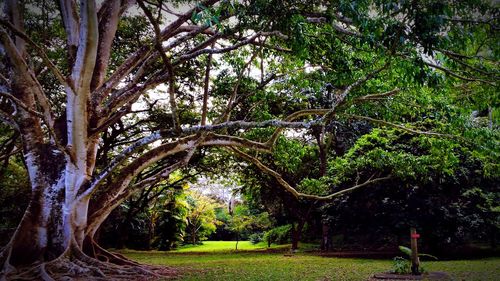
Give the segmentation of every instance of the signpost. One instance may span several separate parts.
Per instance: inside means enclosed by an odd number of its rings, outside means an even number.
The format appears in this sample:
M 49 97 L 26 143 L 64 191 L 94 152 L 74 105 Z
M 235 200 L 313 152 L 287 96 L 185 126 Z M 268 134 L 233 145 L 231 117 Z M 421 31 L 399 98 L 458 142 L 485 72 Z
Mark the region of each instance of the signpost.
M 419 261 L 417 245 L 417 239 L 420 238 L 420 234 L 417 233 L 415 228 L 411 228 L 411 270 L 413 275 L 418 275 L 420 274 L 419 269 L 420 261 Z

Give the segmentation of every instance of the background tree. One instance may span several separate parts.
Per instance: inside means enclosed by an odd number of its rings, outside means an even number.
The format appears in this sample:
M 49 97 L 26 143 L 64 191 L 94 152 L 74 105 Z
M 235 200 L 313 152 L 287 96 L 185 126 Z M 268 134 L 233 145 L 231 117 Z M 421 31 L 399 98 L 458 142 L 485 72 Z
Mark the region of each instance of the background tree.
M 187 223 L 186 230 L 186 241 L 188 241 L 194 245 L 203 240 L 206 240 L 209 235 L 216 230 L 216 226 L 219 222 L 216 217 L 215 210 L 219 205 L 214 199 L 203 195 L 197 192 L 190 192 L 187 196 L 186 200 L 188 204 L 186 219 Z
M 255 232 L 260 230 L 264 230 L 271 226 L 271 221 L 267 212 L 263 212 L 258 214 L 251 214 L 249 208 L 243 205 L 239 205 L 234 208 L 228 228 L 236 233 L 236 240 L 235 249 L 238 250 L 238 244 L 242 236 L 245 232 Z M 247 238 L 249 234 L 247 233 Z

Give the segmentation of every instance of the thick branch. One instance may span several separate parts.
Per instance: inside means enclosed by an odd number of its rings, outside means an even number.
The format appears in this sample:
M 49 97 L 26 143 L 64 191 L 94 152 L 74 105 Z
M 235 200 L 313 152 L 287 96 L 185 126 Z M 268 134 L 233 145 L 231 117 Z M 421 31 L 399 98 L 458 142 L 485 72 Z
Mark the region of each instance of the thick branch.
M 150 186 L 159 182 L 159 181 L 167 179 L 172 172 L 182 167 L 187 165 L 192 157 L 196 149 L 192 149 L 188 150 L 186 154 L 182 159 L 171 165 L 162 169 L 153 175 L 136 183 L 132 186 L 131 187 L 132 189 L 143 188 L 146 186 Z
M 139 65 L 144 64 L 145 60 L 153 60 L 157 57 L 150 56 L 151 52 L 154 48 L 149 44 L 145 44 L 145 45 L 128 57 L 113 73 L 104 84 L 95 91 L 95 95 L 97 98 L 96 104 L 99 104 L 104 97 L 111 92 L 111 91 L 123 78 L 129 74 Z M 177 21 L 166 27 L 161 33 L 161 40 L 164 41 L 168 39 L 172 36 L 182 32 L 188 32 L 187 34 L 176 40 L 168 44 L 165 48 L 167 50 L 179 45 L 181 43 L 193 38 L 200 33 L 206 33 L 211 34 L 211 32 L 207 30 L 207 26 L 194 27 L 192 26 L 180 26 L 190 18 L 192 14 L 198 8 L 196 8 L 189 11 L 182 16 L 183 21 Z M 99 111 L 105 111 L 103 108 Z
M 369 179 L 363 183 L 354 186 L 328 195 L 322 196 L 307 194 L 299 192 L 293 187 L 277 172 L 273 170 L 261 162 L 256 158 L 249 155 L 236 148 L 232 147 L 230 149 L 239 156 L 257 166 L 260 170 L 276 179 L 281 186 L 287 191 L 291 193 L 295 198 L 300 199 L 307 199 L 323 201 L 331 200 L 342 195 L 373 183 L 389 179 L 392 176 L 380 177 L 382 178 Z
M 118 25 L 120 15 L 125 11 L 128 6 L 128 1 L 126 1 L 125 6 L 122 10 L 121 5 L 122 0 L 107 0 L 102 5 L 98 12 L 99 32 L 99 39 L 96 63 L 95 64 L 91 85 L 91 91 L 95 90 L 97 87 L 101 86 L 104 80 L 109 62 L 111 47 Z
M 43 119 L 49 128 L 52 128 L 53 122 L 53 117 L 47 98 L 43 93 L 42 87 L 30 69 L 8 34 L 3 27 L 0 27 L 0 41 L 12 67 L 14 73 L 11 87 L 16 96 L 25 106 L 31 110 L 35 110 L 35 99 L 38 99 L 39 104 L 43 111 Z M 35 130 L 28 130 L 38 136 L 33 135 L 31 140 L 42 138 L 38 120 L 33 118 L 25 116 L 28 119 L 33 119 L 30 121 L 26 120 L 25 122 L 33 122 L 29 125 Z
M 78 47 L 79 37 L 79 19 L 77 9 L 76 0 L 60 0 L 60 11 L 63 21 L 66 32 L 68 50 L 70 61 L 70 67 L 74 63 L 76 56 L 76 52 Z

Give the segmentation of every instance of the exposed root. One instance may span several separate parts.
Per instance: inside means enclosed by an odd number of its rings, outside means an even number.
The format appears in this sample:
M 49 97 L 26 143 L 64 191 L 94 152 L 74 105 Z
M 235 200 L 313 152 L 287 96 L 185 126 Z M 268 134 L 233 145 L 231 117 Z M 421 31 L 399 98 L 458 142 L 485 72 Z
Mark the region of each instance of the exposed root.
M 12 246 L 12 242 L 9 242 L 0 252 L 0 281 L 7 281 L 6 277 L 10 274 L 14 272 L 15 272 L 15 268 L 9 263 L 11 252 Z
M 114 253 L 107 250 L 103 248 L 97 243 L 92 239 L 90 241 L 86 241 L 89 243 L 91 248 L 87 253 L 90 252 L 90 256 L 95 258 L 101 261 L 107 262 L 119 265 L 123 265 L 136 266 L 140 265 L 140 264 L 118 253 Z
M 0 281 L 9 280 L 36 280 L 51 281 L 84 280 L 150 280 L 174 278 L 178 276 L 178 272 L 170 268 L 156 266 L 142 265 L 131 261 L 129 264 L 117 264 L 92 258 L 83 253 L 77 246 L 70 246 L 63 254 L 56 259 L 51 261 L 35 264 L 29 267 L 19 268 L 14 268 L 8 264 L 8 260 L 4 262 L 3 270 L 0 274 Z M 124 257 L 123 261 L 130 261 Z M 121 257 L 117 255 L 116 258 L 120 259 Z

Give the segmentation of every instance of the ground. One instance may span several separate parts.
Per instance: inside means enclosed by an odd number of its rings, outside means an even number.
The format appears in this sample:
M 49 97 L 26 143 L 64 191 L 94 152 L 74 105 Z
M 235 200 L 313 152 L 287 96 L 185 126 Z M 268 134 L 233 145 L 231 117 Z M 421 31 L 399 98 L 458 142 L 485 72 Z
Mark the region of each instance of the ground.
M 391 260 L 324 257 L 316 253 L 306 252 L 289 255 L 286 250 L 286 246 L 273 246 L 271 251 L 266 251 L 265 244 L 252 245 L 248 242 L 242 242 L 237 246 L 242 250 L 234 251 L 235 242 L 222 241 L 218 242 L 211 241 L 199 246 L 188 246 L 172 252 L 123 250 L 122 253 L 131 258 L 142 263 L 172 266 L 178 268 L 183 275 L 179 280 L 274 280 L 278 281 L 293 280 L 333 280 L 337 281 L 352 280 L 367 280 L 373 273 L 388 271 L 392 265 Z M 449 273 L 454 280 L 481 281 L 496 281 L 500 273 L 500 257 L 489 259 L 424 262 L 424 267 L 429 271 L 444 271 Z M 305 247 L 310 248 L 310 244 Z

